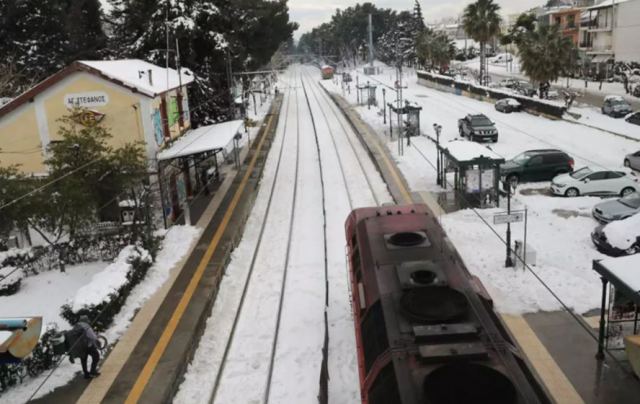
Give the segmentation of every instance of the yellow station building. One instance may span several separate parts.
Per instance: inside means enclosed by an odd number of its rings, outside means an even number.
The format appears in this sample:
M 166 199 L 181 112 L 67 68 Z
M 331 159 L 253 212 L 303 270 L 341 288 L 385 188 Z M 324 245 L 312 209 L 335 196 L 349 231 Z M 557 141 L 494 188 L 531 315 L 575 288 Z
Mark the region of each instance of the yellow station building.
M 105 61 L 77 61 L 0 107 L 0 166 L 17 165 L 22 172 L 29 175 L 47 175 L 47 168 L 44 162 L 48 156 L 48 146 L 59 139 L 58 131 L 60 124 L 59 119 L 75 107 L 86 108 L 93 119 L 99 119 L 112 134 L 111 145 L 118 146 L 127 142 L 142 141 L 145 145 L 150 171 L 156 170 L 156 154 L 181 135 L 190 127 L 188 98 L 186 88 L 194 79 L 193 74 L 187 69 L 178 70 L 161 68 L 140 59 Z

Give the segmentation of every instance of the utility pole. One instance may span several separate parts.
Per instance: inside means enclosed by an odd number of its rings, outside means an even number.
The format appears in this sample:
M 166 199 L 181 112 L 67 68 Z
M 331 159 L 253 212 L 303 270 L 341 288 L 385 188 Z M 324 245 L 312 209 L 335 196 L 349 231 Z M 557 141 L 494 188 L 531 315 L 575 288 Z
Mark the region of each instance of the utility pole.
M 442 185 L 442 179 L 441 170 L 440 159 L 441 161 L 440 154 L 441 156 L 439 140 L 442 128 L 442 126 L 436 123 L 433 124 L 433 125 L 436 136 L 437 154 L 438 152 L 437 159 L 437 185 Z
M 169 9 L 170 5 L 169 0 L 167 0 L 165 14 L 165 23 L 166 45 L 166 89 L 169 90 L 169 55 L 170 50 L 169 27 Z
M 505 267 L 513 267 L 513 262 L 511 256 L 511 236 L 510 221 L 507 222 L 506 246 L 506 254 Z M 503 183 L 503 187 L 507 190 L 507 214 L 509 217 L 511 213 L 510 209 L 511 193 L 511 185 L 506 179 Z
M 368 19 L 368 23 L 369 23 L 368 27 L 369 47 L 369 62 L 371 67 L 375 66 L 374 65 L 374 61 L 373 40 L 373 35 L 372 18 L 372 14 L 369 14 Z

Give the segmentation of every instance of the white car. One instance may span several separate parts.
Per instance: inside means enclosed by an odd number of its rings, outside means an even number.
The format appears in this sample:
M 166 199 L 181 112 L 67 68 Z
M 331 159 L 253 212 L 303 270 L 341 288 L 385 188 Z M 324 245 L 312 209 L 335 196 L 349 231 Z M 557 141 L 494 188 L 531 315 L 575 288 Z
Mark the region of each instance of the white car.
M 617 170 L 593 170 L 588 167 L 585 167 L 571 173 L 559 175 L 553 178 L 551 185 L 551 190 L 553 194 L 571 197 L 582 195 L 594 195 L 598 196 L 611 195 L 615 195 L 626 196 L 640 189 L 640 184 L 637 177 L 629 171 Z

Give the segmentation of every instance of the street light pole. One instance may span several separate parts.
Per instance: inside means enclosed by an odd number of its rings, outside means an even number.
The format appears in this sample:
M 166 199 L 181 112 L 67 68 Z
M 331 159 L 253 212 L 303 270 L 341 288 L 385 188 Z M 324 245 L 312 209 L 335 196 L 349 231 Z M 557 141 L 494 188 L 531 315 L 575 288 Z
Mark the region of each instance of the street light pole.
M 436 134 L 437 156 L 437 185 L 442 185 L 442 179 L 441 170 L 440 159 L 441 161 L 440 154 L 440 149 L 439 140 L 442 127 L 442 126 L 434 122 L 433 126 Z
M 385 92 L 386 94 L 385 88 L 382 88 L 383 102 L 383 122 L 386 126 L 386 103 Z
M 511 247 L 510 249 L 511 241 L 511 236 L 510 221 L 507 222 L 506 246 L 506 254 L 505 267 L 513 267 L 513 262 L 511 256 Z M 507 215 L 510 216 L 510 209 L 511 189 L 511 185 L 506 179 L 503 183 L 503 185 L 507 191 Z

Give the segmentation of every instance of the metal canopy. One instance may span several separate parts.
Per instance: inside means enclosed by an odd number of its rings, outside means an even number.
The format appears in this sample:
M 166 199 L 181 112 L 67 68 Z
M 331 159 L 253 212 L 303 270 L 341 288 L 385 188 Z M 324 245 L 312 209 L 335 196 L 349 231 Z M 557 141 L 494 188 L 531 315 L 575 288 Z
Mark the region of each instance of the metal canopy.
M 640 254 L 607 259 L 599 261 L 593 260 L 593 270 L 600 274 L 603 278 L 614 285 L 616 289 L 626 296 L 636 304 L 640 306 Z
M 173 159 L 206 152 L 220 150 L 227 148 L 232 142 L 234 137 L 241 129 L 244 120 L 235 120 L 218 124 L 205 126 L 189 131 L 183 136 L 177 139 L 171 147 L 160 152 L 157 157 L 158 161 Z

